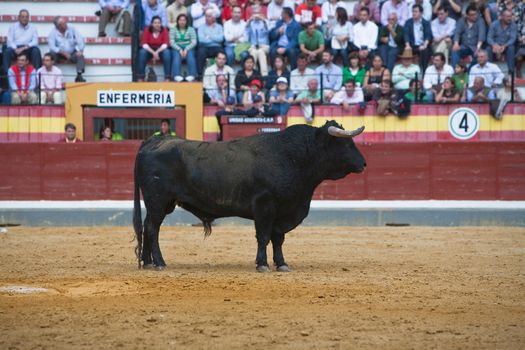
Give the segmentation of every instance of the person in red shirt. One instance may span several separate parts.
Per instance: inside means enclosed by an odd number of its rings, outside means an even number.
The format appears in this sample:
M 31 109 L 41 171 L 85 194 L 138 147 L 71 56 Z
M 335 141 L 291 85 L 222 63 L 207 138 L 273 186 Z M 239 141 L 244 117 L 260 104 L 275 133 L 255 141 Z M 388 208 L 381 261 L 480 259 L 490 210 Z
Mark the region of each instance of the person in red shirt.
M 247 19 L 246 14 L 246 8 L 248 0 L 226 0 L 228 1 L 224 1 L 224 5 L 222 11 L 222 23 L 224 23 L 232 18 L 233 11 L 233 7 L 238 6 L 241 8 L 241 19 L 245 20 Z
M 267 7 L 262 0 L 250 0 L 249 3 L 250 3 L 249 6 L 246 7 L 246 12 L 245 10 L 246 18 L 249 20 L 252 16 L 253 12 L 252 11 L 253 6 L 256 5 L 260 6 L 261 11 L 260 12 L 263 18 L 267 19 Z
M 149 27 L 144 30 L 141 42 L 141 47 L 138 53 L 138 81 L 144 81 L 146 64 L 149 59 L 153 59 L 154 64 L 157 60 L 162 60 L 163 64 L 165 81 L 169 81 L 171 76 L 171 54 L 169 48 L 169 36 L 167 28 L 163 27 L 161 23 L 161 18 L 158 16 L 154 16 Z
M 306 0 L 297 7 L 295 15 L 295 20 L 302 25 L 311 22 L 315 23 L 317 27 L 321 27 L 322 21 L 322 15 L 321 6 L 317 5 L 316 0 Z
M 63 137 L 58 140 L 58 142 L 63 143 L 74 143 L 81 142 L 83 141 L 76 137 L 76 126 L 72 123 L 67 123 L 65 126 L 65 133 Z

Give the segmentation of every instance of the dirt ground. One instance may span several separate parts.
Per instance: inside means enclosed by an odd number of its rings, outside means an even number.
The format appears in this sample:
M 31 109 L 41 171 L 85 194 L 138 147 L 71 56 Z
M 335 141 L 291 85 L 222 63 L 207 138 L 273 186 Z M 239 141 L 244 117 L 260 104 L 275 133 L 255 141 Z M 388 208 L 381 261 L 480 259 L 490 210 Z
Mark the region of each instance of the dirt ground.
M 368 228 L 336 227 L 299 228 L 288 235 L 284 248 L 285 256 L 293 271 L 289 273 L 256 273 L 254 263 L 256 244 L 253 227 L 230 227 L 216 226 L 211 237 L 205 240 L 201 229 L 190 227 L 161 228 L 161 246 L 168 268 L 162 272 L 137 270 L 130 227 L 28 228 L 23 227 L 11 228 L 7 234 L 0 233 L 0 287 L 27 286 L 48 288 L 50 292 L 34 294 L 0 293 L 0 349 L 167 349 L 171 348 L 212 349 L 347 349 L 351 348 L 368 349 L 392 348 L 405 349 L 525 349 L 525 228 L 441 228 L 395 227 Z

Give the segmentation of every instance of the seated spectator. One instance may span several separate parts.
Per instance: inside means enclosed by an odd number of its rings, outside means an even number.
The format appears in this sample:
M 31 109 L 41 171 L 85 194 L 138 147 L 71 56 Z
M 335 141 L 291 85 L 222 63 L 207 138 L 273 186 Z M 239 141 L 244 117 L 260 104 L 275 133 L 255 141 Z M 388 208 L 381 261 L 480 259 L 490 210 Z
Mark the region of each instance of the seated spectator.
M 76 137 L 76 126 L 72 123 L 67 123 L 64 128 L 65 132 L 64 136 L 58 140 L 58 142 L 63 143 L 77 143 L 82 142 L 82 140 Z
M 422 15 L 422 16 L 426 21 L 431 22 L 433 17 L 433 12 L 432 5 L 430 1 L 431 0 L 407 0 L 407 3 L 408 9 L 412 9 L 412 6 L 416 4 L 421 6 L 423 8 Z M 409 10 L 408 15 L 408 19 L 412 18 L 412 12 Z
M 221 12 L 216 4 L 212 3 L 208 0 L 198 0 L 191 5 L 190 12 L 191 17 L 193 22 L 192 21 L 193 26 L 196 30 L 203 25 L 207 21 L 205 12 L 210 9 L 212 14 L 215 19 L 220 18 Z
M 180 14 L 187 16 L 188 14 L 188 8 L 184 5 L 186 1 L 182 0 L 174 0 L 166 9 L 167 15 L 168 27 L 171 32 L 171 29 L 176 27 L 178 23 L 178 18 Z
M 318 82 L 316 78 L 311 78 L 307 84 L 307 89 L 298 94 L 293 103 L 299 103 L 301 106 L 305 120 L 308 124 L 312 123 L 314 118 L 313 111 L 313 104 L 319 104 L 321 101 L 321 94 L 318 88 Z
M 525 25 L 523 25 L 521 31 L 521 33 L 519 33 L 518 50 L 516 57 L 516 77 L 518 78 L 522 78 L 522 69 L 523 63 L 525 60 Z M 523 17 L 522 21 L 525 21 L 525 7 L 524 5 Z
M 295 68 L 298 51 L 298 36 L 302 28 L 294 19 L 292 9 L 285 7 L 282 13 L 282 19 L 277 22 L 275 27 L 270 32 L 270 57 L 273 62 L 276 55 L 279 54 L 287 57 L 293 71 Z
M 85 61 L 83 53 L 85 46 L 84 38 L 76 28 L 68 25 L 66 17 L 58 16 L 54 18 L 54 27 L 51 31 L 48 37 L 48 41 L 50 52 L 53 56 L 54 60 L 58 63 L 63 59 L 70 61 L 76 64 L 76 69 L 77 75 L 74 82 L 85 82 L 85 80 L 82 76 L 85 70 Z
M 363 92 L 361 88 L 356 86 L 356 82 L 351 79 L 345 82 L 344 88 L 337 92 L 333 97 L 330 102 L 332 104 L 339 105 L 343 105 L 344 110 L 348 112 L 351 108 L 351 105 L 356 104 L 362 104 L 362 108 L 364 108 L 364 97 Z
M 441 52 L 445 55 L 445 63 L 449 65 L 449 53 L 452 46 L 453 37 L 456 26 L 456 21 L 448 16 L 448 11 L 444 6 L 438 9 L 437 17 L 431 22 L 432 37 L 433 35 L 432 44 L 432 48 L 434 53 Z
M 37 104 L 37 96 L 35 92 L 36 84 L 36 69 L 28 62 L 27 53 L 21 52 L 18 56 L 15 64 L 11 66 L 8 71 L 9 86 L 11 91 L 11 103 L 15 105 L 22 104 Z
M 264 104 L 266 100 L 264 93 L 262 91 L 262 81 L 255 79 L 249 83 L 249 89 L 245 91 L 245 92 L 242 96 L 242 102 L 245 109 L 249 109 L 253 107 L 257 102 L 259 98 L 262 104 Z
M 432 34 L 430 24 L 429 22 L 422 18 L 422 8 L 419 4 L 412 7 L 412 18 L 407 21 L 404 26 L 404 32 L 405 48 L 409 48 L 420 57 L 419 58 L 420 65 L 422 70 L 425 71 L 428 65 L 432 52 L 431 48 Z
M 372 53 L 377 49 L 378 27 L 376 24 L 369 20 L 369 9 L 363 6 L 360 11 L 360 16 L 359 21 L 353 27 L 354 37 L 354 44 L 359 50 L 359 55 L 360 59 L 367 60 Z
M 454 69 L 449 65 L 445 64 L 445 58 L 443 53 L 437 53 L 433 55 L 433 65 L 429 66 L 425 72 L 424 75 L 423 87 L 426 91 L 427 96 L 429 101 L 432 102 L 437 94 L 440 90 L 443 82 L 447 77 L 451 77 L 454 73 Z
M 217 23 L 212 8 L 207 8 L 205 16 L 205 22 L 203 25 L 199 26 L 197 31 L 198 37 L 197 64 L 198 70 L 198 74 L 201 75 L 205 68 L 206 59 L 212 57 L 216 56 L 218 52 L 222 51 L 222 46 L 224 39 L 223 27 Z
M 332 34 L 330 44 L 335 63 L 339 55 L 341 57 L 344 68 L 348 66 L 348 55 L 350 51 L 354 51 L 357 49 L 353 44 L 353 26 L 351 22 L 347 20 L 348 16 L 345 7 L 338 7 L 335 12 L 336 12 L 336 19 L 332 29 Z
M 214 64 L 206 68 L 203 78 L 203 86 L 206 92 L 205 99 L 206 100 L 212 90 L 214 90 L 217 88 L 216 81 L 216 76 L 222 74 L 229 78 L 228 84 L 230 88 L 234 87 L 235 85 L 234 81 L 235 77 L 234 71 L 231 67 L 226 65 L 226 57 L 225 53 L 221 51 L 217 53 Z
M 385 63 L 387 68 L 391 71 L 394 69 L 397 57 L 401 53 L 405 46 L 404 39 L 404 31 L 402 26 L 398 25 L 397 20 L 397 16 L 395 11 L 388 16 L 388 25 L 380 28 L 379 35 L 379 44 L 378 51 L 380 55 Z
M 493 90 L 489 87 L 486 86 L 484 78 L 482 76 L 478 76 L 474 78 L 472 86 L 467 89 L 466 98 L 467 102 L 487 102 L 496 98 Z
M 103 126 L 102 126 L 99 132 L 99 135 L 98 140 L 101 141 L 112 141 L 113 138 L 112 131 L 111 127 L 109 125 L 105 125 Z
M 437 0 L 433 5 L 433 11 L 434 15 L 438 16 L 439 9 L 442 7 L 442 8 L 446 9 L 450 17 L 456 21 L 460 19 L 462 16 L 462 2 L 459 0 Z
M 454 81 L 455 85 L 459 92 L 462 99 L 463 100 L 465 100 L 466 96 L 465 97 L 466 88 L 468 84 L 468 76 L 466 64 L 459 62 L 454 68 L 454 73 L 452 77 Z
M 37 72 L 38 85 L 40 90 L 41 101 L 42 105 L 48 103 L 53 104 L 61 104 L 64 102 L 62 96 L 62 88 L 63 76 L 61 70 L 55 66 L 53 56 L 49 53 L 45 53 L 43 61 L 43 65 Z
M 144 14 L 144 18 L 143 27 L 145 29 L 150 26 L 152 22 L 154 17 L 159 17 L 161 21 L 161 25 L 166 28 L 168 24 L 167 19 L 166 7 L 160 3 L 158 3 L 158 0 L 145 0 L 142 4 Z
M 316 25 L 312 22 L 304 24 L 306 29 L 300 32 L 298 38 L 299 46 L 301 53 L 307 55 L 309 62 L 318 62 L 325 48 L 323 35 L 320 31 L 316 29 Z
M 272 0 L 268 5 L 267 10 L 268 30 L 272 30 L 276 25 L 277 21 L 281 19 L 282 12 L 285 7 L 292 9 L 294 8 L 294 0 Z
M 225 0 L 224 3 L 221 13 L 222 23 L 224 23 L 232 18 L 233 14 L 233 8 L 237 6 L 241 9 L 241 19 L 246 20 L 247 20 L 246 14 L 247 0 Z
M 342 83 L 342 69 L 338 66 L 333 63 L 333 59 L 331 51 L 325 50 L 322 55 L 322 64 L 316 68 L 315 73 L 321 79 L 322 83 L 322 95 L 325 100 L 330 101 L 335 93 L 341 89 Z
M 482 46 L 486 38 L 486 28 L 484 20 L 479 15 L 478 11 L 475 6 L 469 5 L 466 10 L 466 16 L 459 19 L 456 24 L 456 28 L 454 36 L 454 43 L 452 48 L 451 63 L 454 67 L 460 60 L 469 56 L 472 56 L 472 61 L 471 66 L 476 63 L 477 53 Z
M 260 10 L 260 14 L 262 18 L 266 19 L 267 17 L 267 8 L 266 4 L 267 0 L 264 1 L 260 0 L 249 0 L 250 6 L 249 4 L 246 8 L 246 17 L 250 19 L 253 15 L 253 9 L 257 6 Z
M 362 8 L 367 8 L 369 11 L 369 19 L 373 22 L 377 24 L 381 24 L 381 19 L 380 6 L 379 1 L 373 0 L 361 0 L 356 2 L 353 8 L 353 15 L 351 20 L 356 21 L 360 20 L 360 12 Z
M 238 6 L 233 7 L 232 18 L 224 23 L 224 30 L 225 50 L 227 58 L 227 64 L 231 66 L 235 63 L 235 54 L 234 50 L 241 46 L 245 46 L 245 53 L 249 44 L 247 44 L 246 26 L 246 22 L 240 18 L 242 15 L 241 8 Z
M 398 24 L 403 27 L 405 26 L 405 22 L 409 19 L 409 9 L 406 0 L 388 0 L 383 3 L 381 10 L 381 22 L 382 26 L 388 26 L 388 20 L 389 16 L 392 12 L 396 14 Z
M 171 124 L 169 119 L 162 119 L 161 122 L 160 130 L 154 133 L 153 136 L 160 137 L 162 136 L 167 137 L 172 137 L 176 136 L 176 133 L 175 132 L 171 130 Z
M 410 81 L 414 79 L 421 79 L 422 75 L 419 65 L 413 64 L 413 57 L 412 50 L 407 49 L 399 57 L 401 60 L 401 64 L 396 65 L 392 73 L 392 81 L 396 90 L 405 90 L 405 91 L 409 89 Z
M 38 47 L 38 32 L 36 27 L 29 23 L 30 16 L 28 11 L 24 9 L 19 12 L 18 21 L 9 27 L 7 35 L 7 45 L 3 52 L 3 72 L 8 72 L 13 60 L 21 53 L 25 53 L 25 57 L 29 57 L 33 68 L 39 69 L 41 65 L 41 53 Z
M 499 20 L 494 21 L 490 26 L 487 37 L 487 48 L 488 56 L 490 61 L 499 60 L 505 55 L 507 66 L 510 73 L 514 72 L 515 66 L 515 43 L 517 39 L 517 27 L 512 18 L 512 12 L 508 10 L 504 10 Z
M 251 56 L 247 56 L 243 62 L 243 66 L 242 70 L 238 71 L 235 78 L 235 86 L 237 94 L 237 101 L 243 101 L 243 93 L 250 90 L 250 86 L 253 81 L 257 81 L 259 90 L 263 88 L 261 75 L 259 71 L 255 69 L 254 58 Z
M 446 77 L 444 81 L 440 90 L 435 97 L 435 101 L 438 103 L 458 103 L 460 100 L 460 94 L 455 85 L 454 80 L 450 77 Z
M 409 91 L 405 93 L 404 98 L 407 100 L 411 102 L 415 102 L 417 96 L 417 101 L 420 102 L 428 102 L 428 98 L 423 89 L 421 85 L 420 80 L 412 79 L 409 84 Z
M 129 0 L 99 0 L 101 11 L 99 22 L 98 33 L 98 37 L 105 37 L 106 35 L 105 29 L 111 18 L 116 17 L 116 31 L 120 34 L 126 36 L 131 36 L 131 15 L 128 9 L 129 4 Z
M 194 28 L 189 26 L 188 20 L 188 16 L 184 14 L 180 14 L 177 19 L 177 25 L 170 30 L 169 35 L 170 46 L 172 50 L 172 66 L 171 71 L 174 81 L 179 82 L 184 80 L 181 73 L 182 63 L 185 60 L 187 64 L 188 73 L 185 79 L 189 82 L 194 81 L 197 75 L 197 64 L 195 54 L 195 49 L 197 45 L 197 36 Z
M 255 5 L 252 9 L 252 15 L 248 21 L 246 28 L 248 42 L 250 46 L 248 50 L 250 55 L 254 58 L 255 65 L 259 65 L 261 73 L 265 77 L 268 73 L 267 55 L 270 51 L 269 40 L 269 30 L 267 22 L 262 16 L 260 7 Z
M 359 56 L 358 52 L 352 52 L 349 56 L 349 66 L 345 66 L 343 69 L 343 85 L 347 81 L 351 79 L 356 82 L 356 86 L 363 87 L 364 80 L 366 73 L 366 69 L 362 65 Z
M 377 103 L 377 114 L 380 116 L 385 116 L 390 113 L 395 113 L 394 103 L 397 101 L 397 95 L 393 87 L 393 83 L 389 80 L 383 80 L 380 85 L 379 89 L 375 90 L 373 98 Z
M 286 67 L 284 61 L 284 56 L 277 55 L 274 61 L 273 69 L 269 73 L 266 79 L 265 88 L 268 92 L 276 87 L 275 85 L 278 78 L 282 77 L 286 78 L 287 82 L 289 81 L 290 77 L 290 73 Z
M 275 112 L 278 116 L 284 116 L 288 114 L 289 109 L 294 97 L 292 92 L 288 88 L 288 80 L 284 77 L 279 77 L 277 80 L 276 89 L 270 92 L 270 96 L 271 110 Z
M 476 65 L 472 66 L 469 72 L 469 87 L 472 87 L 476 77 L 480 76 L 484 78 L 484 82 L 487 87 L 495 88 L 501 85 L 504 75 L 498 65 L 495 64 L 488 61 L 488 55 L 487 51 L 483 50 L 479 50 L 477 57 L 478 62 Z
M 313 22 L 317 27 L 321 27 L 322 21 L 322 14 L 321 7 L 316 4 L 316 0 L 305 0 L 304 2 L 298 5 L 295 14 L 295 20 L 299 23 L 303 25 Z
M 324 35 L 325 33 L 325 38 L 332 38 L 332 31 L 337 21 L 337 9 L 340 8 L 344 9 L 346 12 L 346 7 L 344 1 L 334 0 L 323 1 L 323 3 L 321 6 L 321 21 L 322 31 Z M 345 19 L 348 21 L 348 14 Z
M 300 54 L 297 59 L 297 68 L 293 70 L 290 74 L 290 88 L 295 95 L 297 95 L 304 91 L 308 90 L 308 81 L 314 78 L 317 80 L 317 76 L 315 76 L 315 71 L 312 69 L 307 67 L 308 61 L 306 55 Z
M 235 95 L 235 91 L 232 87 L 228 87 L 228 79 L 224 74 L 220 74 L 216 76 L 216 82 L 217 88 L 209 91 L 208 95 L 210 99 L 210 103 L 217 105 L 220 107 L 224 107 L 225 104 L 228 97 L 233 96 L 236 102 Z
M 141 44 L 138 54 L 138 81 L 144 81 L 145 74 L 145 70 L 148 60 L 152 59 L 155 61 L 162 60 L 164 69 L 164 75 L 165 81 L 170 81 L 171 71 L 171 56 L 169 48 L 169 37 L 167 28 L 162 25 L 160 17 L 154 15 L 150 26 L 144 30 L 142 37 Z
M 366 72 L 363 84 L 365 95 L 369 101 L 381 88 L 381 82 L 385 80 L 390 81 L 391 77 L 390 71 L 385 67 L 382 59 L 380 55 L 375 55 L 372 60 L 372 64 L 370 69 Z

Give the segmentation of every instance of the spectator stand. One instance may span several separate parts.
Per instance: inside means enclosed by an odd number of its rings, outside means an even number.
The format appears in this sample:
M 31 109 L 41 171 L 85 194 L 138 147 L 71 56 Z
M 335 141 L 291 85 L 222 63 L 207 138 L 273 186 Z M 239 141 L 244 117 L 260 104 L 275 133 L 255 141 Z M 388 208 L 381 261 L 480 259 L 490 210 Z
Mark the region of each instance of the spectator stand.
M 2 10 L 0 16 L 0 42 L 3 46 L 6 42 L 8 28 L 17 21 L 19 10 L 28 9 L 30 16 L 30 23 L 36 26 L 39 36 L 39 46 L 42 56 L 49 51 L 47 40 L 48 35 L 53 27 L 53 20 L 55 16 L 60 15 L 66 16 L 70 25 L 78 29 L 85 39 L 86 45 L 84 52 L 86 67 L 84 78 L 89 82 L 130 82 L 132 73 L 130 56 L 131 48 L 131 38 L 118 36 L 115 30 L 115 23 L 109 23 L 106 29 L 107 37 L 98 38 L 98 27 L 99 17 L 94 14 L 100 8 L 97 0 L 65 0 L 60 2 L 47 0 L 19 1 L 0 0 L 0 6 Z M 62 71 L 66 82 L 73 82 L 76 76 L 75 64 L 69 62 L 58 64 Z

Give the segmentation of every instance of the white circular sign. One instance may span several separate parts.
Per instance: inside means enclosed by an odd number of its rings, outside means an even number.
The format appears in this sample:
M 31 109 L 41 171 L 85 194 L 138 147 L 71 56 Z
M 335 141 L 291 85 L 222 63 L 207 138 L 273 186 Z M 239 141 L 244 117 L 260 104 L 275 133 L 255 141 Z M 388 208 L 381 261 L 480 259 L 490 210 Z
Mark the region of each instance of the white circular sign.
M 476 135 L 479 129 L 480 122 L 479 117 L 475 111 L 469 108 L 458 108 L 453 111 L 449 116 L 448 127 L 450 132 L 454 137 L 458 139 L 465 140 L 469 139 Z

